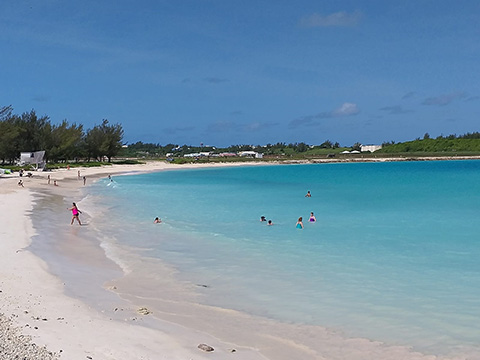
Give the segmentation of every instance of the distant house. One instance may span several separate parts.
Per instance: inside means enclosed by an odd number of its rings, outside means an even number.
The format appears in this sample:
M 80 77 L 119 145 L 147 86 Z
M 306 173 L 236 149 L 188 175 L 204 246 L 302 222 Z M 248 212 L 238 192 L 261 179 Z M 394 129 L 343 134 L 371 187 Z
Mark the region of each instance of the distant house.
M 211 152 L 201 152 L 197 153 L 193 153 L 185 154 L 184 157 L 191 157 L 195 158 L 204 157 L 209 157 L 211 154 Z
M 361 148 L 361 152 L 374 152 L 382 148 L 382 145 L 362 145 Z
M 259 153 L 254 151 L 242 151 L 241 153 L 240 151 L 238 155 L 242 157 L 248 157 L 259 158 L 263 158 L 263 153 Z

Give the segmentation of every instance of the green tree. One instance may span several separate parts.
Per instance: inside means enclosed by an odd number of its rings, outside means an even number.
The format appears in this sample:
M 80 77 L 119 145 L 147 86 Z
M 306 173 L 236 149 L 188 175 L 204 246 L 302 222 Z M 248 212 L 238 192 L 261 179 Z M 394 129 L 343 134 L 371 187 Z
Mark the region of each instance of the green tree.
M 356 143 L 352 146 L 352 150 L 361 151 L 361 145 L 362 147 L 361 143 L 358 142 Z
M 118 154 L 122 147 L 122 141 L 124 132 L 122 126 L 119 124 L 109 125 L 108 120 L 104 119 L 101 125 L 98 125 L 88 131 L 85 137 L 86 150 L 89 158 L 101 159 L 105 155 L 110 163 L 112 157 Z
M 122 126 L 119 124 L 108 125 L 108 120 L 104 119 L 102 123 L 101 127 L 104 137 L 101 148 L 101 151 L 103 155 L 107 156 L 109 162 L 111 162 L 111 158 L 119 153 L 122 147 L 122 143 L 123 137 L 124 132 Z
M 4 121 L 10 118 L 12 118 L 11 117 L 13 110 L 12 106 L 10 105 L 8 106 L 6 106 L 0 107 L 0 121 Z
M 82 152 L 81 146 L 82 146 L 84 136 L 83 127 L 84 126 L 75 124 L 69 125 L 67 121 L 63 120 L 61 124 L 53 126 L 49 124 L 46 126 L 42 134 L 42 138 L 46 152 L 47 159 L 55 161 L 73 159 L 81 156 Z
M 95 127 L 87 131 L 85 138 L 85 146 L 88 159 L 94 158 L 92 159 L 100 160 L 101 154 L 100 150 L 103 139 L 103 135 L 101 130 L 99 126 L 95 126 Z
M 322 148 L 329 149 L 334 147 L 332 142 L 329 140 L 327 140 L 319 146 Z
M 34 109 L 29 112 L 25 112 L 20 116 L 12 115 L 12 119 L 16 127 L 18 127 L 19 135 L 16 140 L 16 144 L 18 152 L 27 151 L 35 151 L 42 150 L 42 132 L 49 122 L 48 116 L 38 117 Z
M 4 164 L 7 160 L 7 162 L 12 163 L 19 155 L 19 151 L 17 145 L 17 141 L 20 133 L 18 128 L 15 125 L 12 119 L 7 119 L 0 122 L 0 158 Z
M 309 148 L 309 147 L 306 143 L 302 142 L 296 144 L 295 145 L 294 149 L 298 152 L 306 152 Z

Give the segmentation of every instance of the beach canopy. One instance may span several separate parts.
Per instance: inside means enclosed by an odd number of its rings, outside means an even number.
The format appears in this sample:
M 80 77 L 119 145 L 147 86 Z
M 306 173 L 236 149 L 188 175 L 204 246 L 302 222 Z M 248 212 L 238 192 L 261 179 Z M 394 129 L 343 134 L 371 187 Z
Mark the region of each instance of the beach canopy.
M 39 170 L 44 168 L 46 164 L 45 159 L 45 151 L 38 151 L 34 152 L 21 152 L 20 160 L 19 165 L 21 166 L 29 164 L 31 165 L 35 165 L 35 170 Z
M 344 151 L 340 153 L 343 154 L 348 154 L 351 152 L 347 150 Z

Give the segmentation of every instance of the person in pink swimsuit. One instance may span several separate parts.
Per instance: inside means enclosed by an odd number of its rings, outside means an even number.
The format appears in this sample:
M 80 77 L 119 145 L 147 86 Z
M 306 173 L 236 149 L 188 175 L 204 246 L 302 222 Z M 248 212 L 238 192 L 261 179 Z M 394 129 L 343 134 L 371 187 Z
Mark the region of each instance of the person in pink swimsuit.
M 71 225 L 73 225 L 75 218 L 78 221 L 79 225 L 82 225 L 80 220 L 79 217 L 79 213 L 82 213 L 77 207 L 75 203 L 73 203 L 73 206 L 67 210 L 73 211 L 72 212 L 72 216 Z

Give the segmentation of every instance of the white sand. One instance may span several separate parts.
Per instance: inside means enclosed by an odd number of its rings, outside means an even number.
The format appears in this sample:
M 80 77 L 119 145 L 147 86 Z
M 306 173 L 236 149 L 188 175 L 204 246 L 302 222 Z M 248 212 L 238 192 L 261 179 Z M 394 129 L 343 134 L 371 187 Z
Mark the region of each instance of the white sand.
M 24 178 L 25 188 L 18 187 L 18 177 L 0 178 L 0 291 L 0 312 L 11 318 L 24 334 L 32 336 L 35 343 L 61 355 L 61 359 L 170 359 L 174 360 L 205 359 L 281 360 L 298 359 L 395 359 L 430 360 L 447 358 L 421 354 L 401 346 L 389 346 L 364 339 L 346 339 L 340 334 L 317 327 L 281 324 L 265 319 L 256 318 L 227 309 L 211 309 L 200 305 L 187 308 L 180 303 L 173 302 L 164 304 L 163 312 L 142 321 L 135 320 L 143 317 L 133 311 L 141 305 L 149 305 L 147 300 L 140 305 L 134 295 L 122 294 L 130 303 L 118 297 L 104 312 L 91 308 L 80 300 L 66 296 L 64 285 L 58 278 L 50 274 L 46 263 L 31 253 L 27 248 L 34 233 L 31 220 L 28 215 L 32 209 L 33 191 L 58 193 L 67 197 L 83 186 L 83 182 L 77 179 L 77 168 L 44 173 L 34 173 L 34 178 Z M 195 167 L 199 165 L 180 166 L 163 163 L 149 163 L 145 165 L 120 166 L 100 168 L 81 168 L 80 174 L 87 177 L 87 183 L 99 176 L 114 175 L 120 172 L 152 171 L 165 169 Z M 203 342 L 215 348 L 214 352 L 206 353 L 196 347 Z M 479 354 L 459 354 L 448 359 L 474 359 Z M 113 306 L 125 308 L 126 312 L 115 312 Z M 117 282 L 124 285 L 130 280 L 126 278 Z M 51 176 L 52 184 L 47 185 L 47 175 Z M 52 186 L 55 178 L 58 182 L 58 187 Z

